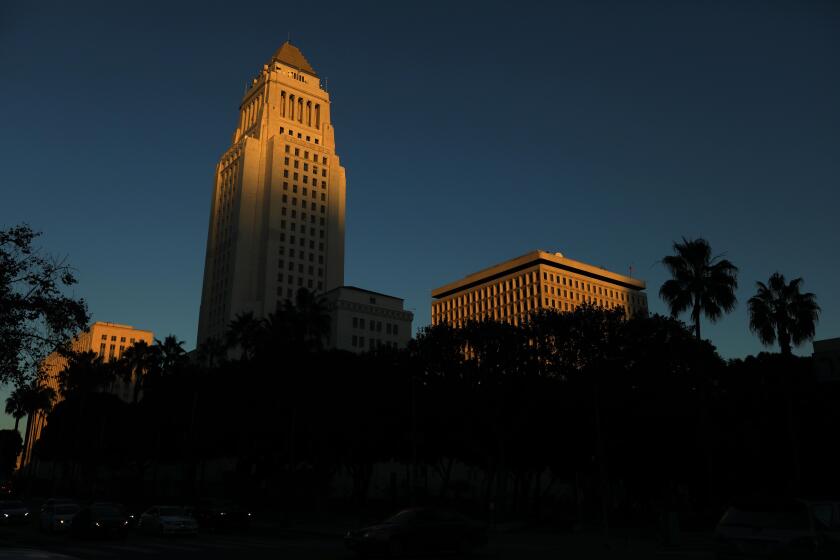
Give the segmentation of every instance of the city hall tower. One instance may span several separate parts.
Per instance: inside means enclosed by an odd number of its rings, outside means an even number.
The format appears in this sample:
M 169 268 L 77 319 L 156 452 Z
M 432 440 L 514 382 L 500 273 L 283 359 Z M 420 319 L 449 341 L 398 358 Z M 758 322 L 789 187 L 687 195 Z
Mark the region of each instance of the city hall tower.
M 330 99 L 316 72 L 298 48 L 286 41 L 249 84 L 239 107 L 239 119 L 230 147 L 221 157 L 216 167 L 206 251 L 197 343 L 202 343 L 211 337 L 222 338 L 229 322 L 240 313 L 251 312 L 258 318 L 264 317 L 301 288 L 322 293 L 342 285 L 344 280 L 345 172 L 335 151 L 334 131 L 330 116 Z

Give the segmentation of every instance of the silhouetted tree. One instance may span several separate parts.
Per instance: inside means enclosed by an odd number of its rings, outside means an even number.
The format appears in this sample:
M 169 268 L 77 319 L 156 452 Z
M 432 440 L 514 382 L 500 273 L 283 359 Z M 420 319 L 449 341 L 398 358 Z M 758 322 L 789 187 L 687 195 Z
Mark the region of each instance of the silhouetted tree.
M 164 375 L 176 373 L 180 370 L 187 364 L 188 360 L 186 353 L 183 347 L 184 341 L 179 341 L 175 335 L 167 335 L 163 341 L 156 339 L 155 344 L 160 361 L 160 367 Z
M 0 477 L 6 480 L 10 478 L 16 466 L 17 459 L 22 448 L 22 440 L 19 432 L 16 430 L 0 430 Z
M 27 421 L 23 446 L 24 452 L 28 454 L 31 444 L 32 421 L 38 413 L 48 413 L 52 408 L 52 404 L 56 397 L 56 392 L 51 388 L 36 382 L 30 382 L 29 384 L 22 386 L 23 391 L 22 398 L 23 407 L 27 415 Z
M 260 340 L 263 335 L 263 325 L 261 321 L 255 318 L 252 312 L 238 314 L 230 323 L 227 328 L 225 335 L 225 346 L 230 350 L 240 348 L 240 360 L 252 359 Z
M 197 349 L 199 363 L 208 368 L 212 369 L 221 365 L 227 357 L 227 349 L 219 338 L 211 337 L 200 344 Z
M 820 308 L 816 302 L 816 296 L 812 293 L 802 293 L 800 289 L 803 282 L 802 278 L 796 278 L 787 283 L 783 275 L 777 272 L 770 277 L 768 283 L 757 282 L 757 293 L 748 300 L 750 316 L 750 329 L 757 334 L 762 344 L 769 346 L 778 341 L 782 355 L 791 355 L 793 346 L 797 346 L 814 337 L 816 324 L 819 320 Z
M 111 386 L 117 374 L 118 370 L 110 363 L 106 363 L 100 355 L 92 351 L 80 352 L 69 350 L 61 353 L 66 360 L 66 365 L 58 374 L 59 389 L 64 399 L 73 394 L 88 394 L 104 390 Z
M 40 234 L 24 224 L 0 231 L 0 383 L 13 382 L 19 385 L 24 384 L 38 377 L 43 359 L 71 339 L 74 334 L 87 327 L 88 315 L 84 300 L 71 298 L 62 294 L 63 289 L 77 283 L 72 270 L 65 260 L 46 256 L 32 244 Z
M 149 345 L 145 340 L 140 340 L 125 350 L 120 359 L 121 375 L 125 382 L 132 383 L 133 394 L 132 402 L 136 404 L 147 378 L 157 376 L 157 369 L 161 367 L 161 361 L 160 348 L 156 345 Z
M 27 413 L 24 400 L 25 394 L 25 387 L 21 387 L 19 386 L 14 389 L 6 400 L 5 407 L 5 412 L 15 419 L 14 431 L 18 431 L 19 427 L 19 422 Z
M 718 256 L 712 256 L 711 247 L 705 239 L 690 240 L 683 238 L 682 242 L 674 242 L 673 247 L 675 254 L 667 256 L 662 261 L 671 276 L 661 287 L 659 294 L 669 307 L 671 315 L 675 317 L 684 312 L 689 310 L 697 341 L 701 340 L 701 315 L 706 317 L 714 323 L 724 312 L 728 313 L 734 309 L 736 302 L 737 275 L 738 269 L 729 261 Z

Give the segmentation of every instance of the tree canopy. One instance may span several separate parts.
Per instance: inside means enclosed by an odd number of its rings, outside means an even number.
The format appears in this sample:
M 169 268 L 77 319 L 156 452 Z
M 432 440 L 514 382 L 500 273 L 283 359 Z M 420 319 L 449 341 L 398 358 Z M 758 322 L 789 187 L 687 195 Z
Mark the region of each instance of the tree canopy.
M 84 300 L 65 295 L 64 290 L 77 282 L 73 270 L 65 259 L 52 257 L 33 245 L 39 234 L 24 224 L 0 231 L 0 383 L 10 382 L 20 385 L 39 377 L 41 365 L 46 356 L 68 342 L 79 331 L 85 328 L 89 318 Z

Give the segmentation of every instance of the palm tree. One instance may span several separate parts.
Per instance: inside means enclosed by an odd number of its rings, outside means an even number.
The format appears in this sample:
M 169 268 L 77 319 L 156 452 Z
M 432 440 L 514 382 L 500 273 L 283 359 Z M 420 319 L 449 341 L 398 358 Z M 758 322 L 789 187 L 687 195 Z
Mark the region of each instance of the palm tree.
M 155 344 L 160 357 L 160 365 L 162 373 L 169 374 L 177 372 L 181 367 L 185 365 L 188 359 L 185 351 L 183 347 L 184 341 L 178 340 L 175 335 L 167 335 L 163 341 L 156 339 Z
M 263 333 L 263 323 L 254 317 L 253 313 L 248 312 L 239 314 L 231 321 L 225 334 L 225 344 L 228 349 L 241 348 L 241 354 L 240 358 L 243 360 L 252 358 L 259 341 Z
M 227 355 L 227 350 L 223 342 L 219 338 L 211 337 L 198 346 L 198 355 L 200 363 L 211 369 L 220 365 L 225 359 Z
M 34 416 L 39 413 L 48 413 L 51 411 L 53 402 L 56 398 L 56 394 L 55 390 L 47 386 L 41 384 L 36 380 L 29 384 L 21 387 L 22 391 L 22 405 L 27 415 L 27 422 L 23 446 L 24 462 L 28 462 L 28 456 L 30 452 L 32 424 Z
M 25 408 L 24 393 L 24 387 L 16 387 L 6 400 L 5 412 L 15 418 L 15 425 L 14 430 L 18 432 L 19 426 L 19 422 L 27 413 Z
M 137 403 L 145 380 L 148 375 L 155 371 L 160 362 L 160 358 L 157 346 L 150 346 L 145 340 L 140 340 L 126 350 L 123 354 L 120 360 L 124 366 L 123 373 L 124 380 L 129 383 L 133 383 L 133 403 Z
M 64 354 L 67 361 L 66 367 L 58 373 L 59 388 L 62 396 L 66 398 L 71 394 L 85 394 L 103 390 L 111 385 L 118 371 L 96 353 L 91 351 L 81 352 L 69 351 Z
M 296 293 L 295 302 L 295 310 L 299 331 L 297 335 L 302 337 L 302 341 L 305 347 L 314 350 L 321 349 L 324 339 L 328 335 L 330 327 L 330 318 L 325 306 L 323 298 L 316 296 L 313 292 L 301 287 Z
M 800 277 L 787 282 L 782 274 L 776 272 L 769 279 L 768 283 L 756 282 L 757 292 L 748 302 L 750 315 L 750 329 L 757 334 L 762 344 L 769 346 L 778 341 L 782 355 L 792 355 L 792 346 L 797 346 L 814 337 L 816 324 L 819 320 L 820 308 L 817 304 L 815 294 L 799 292 L 804 280 Z
M 659 294 L 669 307 L 671 315 L 676 318 L 681 312 L 690 311 L 696 339 L 701 341 L 701 330 L 700 323 L 701 315 L 705 315 L 711 322 L 715 322 L 725 312 L 732 312 L 736 303 L 735 291 L 737 287 L 737 268 L 729 261 L 718 256 L 713 257 L 709 243 L 704 239 L 689 240 L 684 237 L 681 243 L 677 242 L 673 243 L 674 255 L 665 256 L 662 261 L 672 277 L 661 286 Z

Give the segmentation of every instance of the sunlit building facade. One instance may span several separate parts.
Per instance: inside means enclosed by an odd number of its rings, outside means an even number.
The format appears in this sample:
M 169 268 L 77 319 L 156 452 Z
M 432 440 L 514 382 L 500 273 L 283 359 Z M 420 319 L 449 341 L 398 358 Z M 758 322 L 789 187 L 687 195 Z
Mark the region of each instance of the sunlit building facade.
M 403 299 L 351 286 L 343 286 L 327 292 L 324 296 L 324 303 L 330 317 L 330 331 L 327 342 L 327 348 L 344 350 L 360 353 L 384 347 L 395 348 L 405 348 L 411 338 L 413 313 L 404 309 Z
M 570 311 L 585 303 L 608 308 L 622 308 L 628 317 L 647 314 L 647 300 L 644 281 L 581 262 L 566 258 L 560 253 L 534 251 L 483 270 L 433 290 L 431 312 L 433 325 L 444 322 L 459 327 L 472 320 L 492 319 L 518 325 L 527 319 L 530 313 L 543 309 Z
M 71 343 L 71 349 L 76 352 L 94 352 L 105 362 L 120 359 L 125 350 L 142 340 L 151 346 L 154 341 L 153 331 L 138 329 L 132 326 L 107 322 L 94 322 L 88 330 L 77 335 Z M 42 383 L 56 391 L 57 399 L 53 405 L 61 400 L 59 376 L 67 365 L 66 359 L 57 353 L 52 353 L 44 361 L 44 375 Z M 30 434 L 27 447 L 22 454 L 22 464 L 28 463 L 31 455 L 32 446 L 39 437 L 46 422 L 46 415 L 38 412 L 29 426 Z M 134 382 L 117 378 L 106 390 L 127 402 L 133 399 Z
M 329 97 L 316 72 L 298 48 L 286 41 L 274 54 L 248 86 L 239 108 L 239 120 L 229 149 L 222 155 L 216 168 L 206 252 L 202 295 L 197 339 L 199 344 L 211 337 L 221 338 L 229 322 L 240 313 L 251 312 L 258 318 L 267 316 L 301 287 L 320 294 L 344 284 L 345 172 L 336 153 Z

